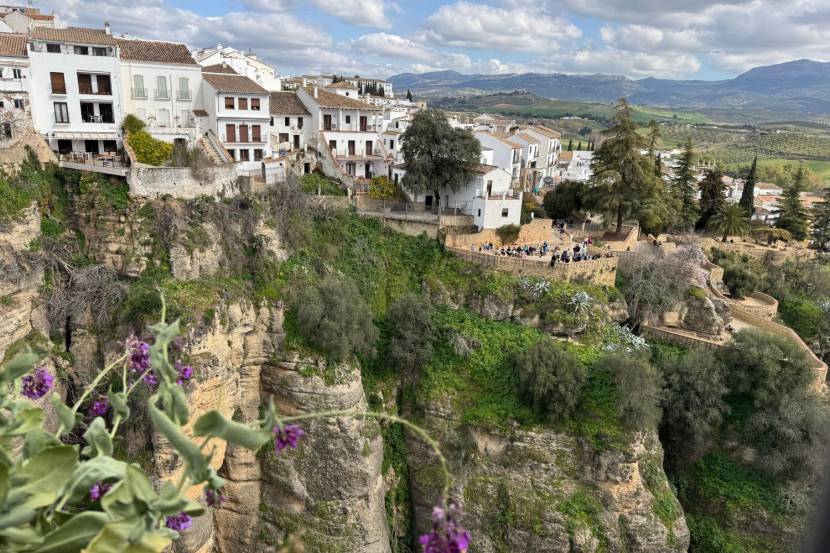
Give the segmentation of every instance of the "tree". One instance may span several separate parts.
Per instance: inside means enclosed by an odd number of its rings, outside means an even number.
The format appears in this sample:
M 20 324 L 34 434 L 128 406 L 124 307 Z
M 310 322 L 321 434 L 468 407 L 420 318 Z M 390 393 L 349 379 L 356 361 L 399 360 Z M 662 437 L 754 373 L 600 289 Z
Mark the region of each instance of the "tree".
M 802 204 L 800 196 L 804 189 L 804 174 L 802 169 L 798 170 L 793 184 L 784 189 L 780 207 L 776 212 L 777 217 L 776 226 L 789 231 L 796 240 L 803 240 L 807 237 L 808 227 L 807 210 Z
M 741 264 L 729 264 L 724 269 L 723 281 L 729 290 L 733 298 L 738 299 L 742 299 L 747 295 L 753 292 L 757 289 L 759 282 L 758 276 L 746 266 Z
M 413 100 L 413 96 L 410 90 L 408 88 L 407 91 L 406 96 L 407 100 L 411 102 Z
M 624 218 L 628 216 L 636 216 L 644 227 L 656 228 L 660 226 L 666 215 L 662 196 L 664 191 L 662 181 L 655 178 L 652 160 L 639 152 L 645 147 L 645 140 L 637 131 L 637 127 L 632 118 L 632 109 L 624 98 L 619 101 L 614 118 L 614 125 L 602 133 L 608 136 L 594 153 L 592 164 L 593 177 L 588 202 L 591 209 L 603 214 L 607 220 L 615 220 L 617 233 L 621 233 Z
M 739 204 L 747 213 L 747 215 L 750 219 L 754 213 L 754 192 L 756 180 L 757 166 L 757 162 L 758 158 L 756 154 L 753 160 L 752 164 L 746 177 Z
M 812 212 L 812 237 L 819 250 L 826 250 L 830 245 L 830 187 L 824 190 L 823 199 L 825 201 L 814 204 Z
M 319 285 L 306 288 L 298 297 L 296 302 L 298 328 L 302 336 L 310 343 L 326 353 L 334 361 L 343 361 L 354 355 L 372 355 L 379 332 L 373 322 L 372 314 L 361 296 L 357 287 L 352 280 L 342 280 L 332 276 L 322 281 Z
M 663 415 L 660 432 L 662 440 L 671 456 L 677 459 L 690 460 L 705 453 L 710 445 L 714 434 L 720 426 L 724 415 L 729 409 L 723 398 L 729 390 L 725 385 L 722 368 L 716 361 L 712 353 L 704 350 L 693 350 L 684 355 L 670 355 L 660 361 L 664 382 L 662 403 Z
M 648 132 L 647 136 L 648 144 L 648 154 L 651 159 L 656 160 L 656 152 L 660 145 L 661 133 L 659 126 L 655 120 L 651 120 L 648 125 Z
M 587 186 L 583 182 L 566 180 L 557 185 L 555 189 L 546 193 L 543 199 L 543 207 L 549 218 L 554 219 L 566 219 L 582 208 L 583 198 L 586 192 Z
M 385 90 L 383 86 L 384 85 L 379 85 L 377 89 L 376 94 L 377 96 L 384 97 L 385 95 Z
M 698 230 L 706 228 L 710 219 L 726 204 L 725 187 L 722 180 L 723 174 L 719 168 L 715 168 L 707 171 L 706 175 L 700 185 L 700 189 L 701 193 L 699 206 L 700 214 L 696 227 Z
M 578 151 L 582 151 L 582 143 L 580 140 L 579 142 L 576 149 Z
M 663 170 L 662 155 L 659 151 L 657 157 L 655 161 L 655 177 L 662 179 L 663 175 L 662 168 Z
M 679 210 L 678 227 L 684 231 L 691 229 L 694 225 L 698 218 L 698 209 L 695 196 L 696 181 L 693 168 L 694 158 L 694 152 L 691 137 L 688 137 L 672 182 L 673 192 L 679 203 Z
M 393 365 L 399 368 L 413 386 L 417 386 L 421 370 L 432 357 L 435 328 L 433 321 L 433 309 L 426 299 L 412 294 L 406 294 L 391 305 L 388 314 L 388 320 L 391 326 L 388 350 L 389 358 Z
M 440 210 L 440 193 L 442 189 L 456 191 L 463 187 L 471 177 L 473 169 L 480 163 L 480 143 L 469 130 L 451 127 L 442 113 L 434 110 L 421 110 L 415 114 L 411 123 L 401 137 L 401 147 L 406 173 L 402 180 L 403 186 L 413 193 L 432 192 L 435 198 L 435 207 Z
M 518 383 L 519 394 L 538 413 L 551 415 L 560 420 L 565 419 L 573 413 L 579 402 L 583 388 L 587 379 L 587 370 L 578 357 L 551 339 L 546 338 L 537 342 L 527 350 L 518 352 L 513 355 L 512 362 Z
M 722 234 L 722 242 L 726 242 L 729 235 L 745 236 L 750 230 L 750 226 L 748 221 L 745 216 L 745 212 L 740 205 L 733 203 L 725 203 L 720 209 L 709 221 L 707 225 L 707 229 L 716 234 Z
M 509 224 L 498 227 L 495 231 L 499 238 L 502 245 L 515 244 L 521 231 L 521 227 L 513 224 Z
M 567 150 L 568 151 L 573 151 L 573 140 L 571 139 L 570 138 L 568 143 Z
M 614 352 L 603 355 L 598 362 L 599 366 L 605 368 L 612 374 L 615 387 L 616 404 L 623 424 L 629 428 L 641 430 L 655 427 L 659 423 L 661 416 L 661 410 L 660 405 L 662 393 L 661 378 L 659 371 L 642 356 Z

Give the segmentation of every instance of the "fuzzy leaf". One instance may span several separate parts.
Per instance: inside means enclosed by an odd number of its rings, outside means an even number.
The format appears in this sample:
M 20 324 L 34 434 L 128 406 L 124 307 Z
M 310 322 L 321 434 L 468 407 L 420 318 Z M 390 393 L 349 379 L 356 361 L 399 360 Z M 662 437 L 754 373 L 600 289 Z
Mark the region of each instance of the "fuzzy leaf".
M 46 535 L 41 545 L 31 553 L 74 553 L 82 549 L 94 537 L 98 534 L 109 519 L 105 512 L 87 511 L 76 515 L 67 522 L 52 532 Z
M 149 504 L 156 500 L 157 496 L 150 481 L 140 468 L 134 465 L 127 465 L 124 479 L 113 487 L 101 500 L 101 507 L 113 518 L 126 518 L 144 514 L 148 509 Z
M 123 392 L 114 392 L 111 388 L 108 393 L 108 399 L 115 415 L 120 415 L 122 420 L 125 420 L 129 418 L 130 412 L 126 396 Z
M 112 440 L 107 430 L 103 417 L 96 417 L 89 426 L 83 436 L 88 444 L 81 452 L 88 457 L 99 456 L 111 456 L 113 451 L 113 445 Z
M 202 437 L 212 437 L 219 438 L 231 443 L 239 445 L 253 451 L 257 450 L 272 437 L 272 433 L 261 429 L 253 428 L 247 425 L 229 420 L 217 411 L 211 411 L 201 416 L 194 424 L 194 435 Z
M 19 354 L 3 365 L 0 369 L 0 382 L 6 383 L 11 382 L 22 376 L 31 370 L 37 362 L 42 356 L 42 354 L 27 348 L 27 351 Z
M 117 480 L 122 480 L 125 476 L 127 467 L 126 463 L 117 460 L 107 456 L 98 456 L 80 464 L 74 472 L 66 493 L 70 495 L 69 503 L 73 504 L 81 501 L 88 496 L 91 487 L 98 482 Z
M 58 434 L 60 435 L 70 431 L 75 426 L 76 420 L 75 414 L 72 411 L 64 402 L 60 396 L 56 393 L 52 393 L 50 400 L 52 405 L 55 410 L 59 420 L 59 427 Z
M 11 485 L 6 504 L 10 511 L 0 518 L 0 528 L 22 524 L 34 517 L 34 509 L 49 505 L 57 499 L 61 490 L 69 481 L 78 463 L 76 448 L 69 446 L 60 446 L 45 449 L 25 462 L 21 467 L 15 467 L 10 474 Z

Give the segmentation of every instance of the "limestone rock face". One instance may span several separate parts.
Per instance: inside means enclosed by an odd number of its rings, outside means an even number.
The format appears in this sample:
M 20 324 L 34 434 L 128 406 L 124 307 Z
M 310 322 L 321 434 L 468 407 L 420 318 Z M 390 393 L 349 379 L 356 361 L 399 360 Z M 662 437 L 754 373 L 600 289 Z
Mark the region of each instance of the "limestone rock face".
M 496 431 L 465 427 L 456 417 L 448 404 L 427 410 L 426 425 L 438 437 L 456 472 L 455 493 L 464 500 L 464 525 L 472 534 L 471 551 L 486 553 L 504 551 L 565 552 L 686 552 L 690 536 L 680 506 L 671 494 L 662 466 L 662 451 L 656 436 L 637 439 L 623 451 L 598 451 L 582 439 L 544 429 L 525 430 L 513 429 Z M 412 492 L 418 532 L 428 531 L 430 511 L 440 494 L 441 474 L 428 446 L 410 437 L 408 444 L 412 460 Z M 655 505 L 659 501 L 669 501 L 675 517 L 663 521 L 657 515 Z
M 707 295 L 701 298 L 697 297 L 691 297 L 683 303 L 683 308 L 681 312 L 681 324 L 683 328 L 697 333 L 703 336 L 716 337 L 720 335 L 724 328 L 725 324 L 712 300 Z
M 137 203 L 119 213 L 110 209 L 98 208 L 93 203 L 78 209 L 77 226 L 84 236 L 85 253 L 98 262 L 102 263 L 127 276 L 136 277 L 146 268 L 150 237 L 149 233 L 142 223 L 144 219 L 139 213 Z

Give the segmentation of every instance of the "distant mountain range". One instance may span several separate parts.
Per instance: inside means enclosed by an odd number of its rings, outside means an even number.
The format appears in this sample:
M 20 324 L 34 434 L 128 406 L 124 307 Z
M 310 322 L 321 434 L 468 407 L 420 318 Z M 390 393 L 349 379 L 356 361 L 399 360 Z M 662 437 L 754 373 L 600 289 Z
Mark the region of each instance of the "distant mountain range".
M 772 110 L 783 113 L 830 114 L 830 62 L 820 62 L 804 59 L 779 64 L 754 68 L 732 79 L 715 81 L 658 79 L 650 78 L 635 80 L 620 76 L 596 74 L 592 75 L 545 74 L 537 73 L 491 75 L 483 74 L 466 75 L 453 71 L 441 71 L 418 74 L 410 73 L 398 74 L 388 79 L 398 92 L 408 89 L 422 96 L 461 96 L 518 90 L 524 90 L 545 98 L 572 101 L 597 102 L 610 102 L 624 96 L 633 103 L 645 105 L 703 109 L 757 109 Z

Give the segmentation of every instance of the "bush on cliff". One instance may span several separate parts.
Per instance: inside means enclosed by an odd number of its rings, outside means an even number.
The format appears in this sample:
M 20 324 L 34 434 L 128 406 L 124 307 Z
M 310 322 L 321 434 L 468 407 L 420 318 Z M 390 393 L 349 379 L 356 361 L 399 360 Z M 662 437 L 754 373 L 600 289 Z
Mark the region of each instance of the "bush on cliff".
M 661 418 L 660 400 L 662 395 L 661 388 L 661 377 L 659 371 L 644 358 L 640 356 L 621 353 L 607 353 L 597 363 L 609 370 L 614 377 L 616 396 L 616 402 L 622 423 L 629 428 L 637 430 L 653 428 L 658 424 Z
M 397 366 L 404 377 L 414 384 L 418 383 L 420 371 L 431 358 L 433 353 L 433 343 L 435 332 L 435 326 L 433 322 L 433 310 L 427 299 L 413 294 L 406 294 L 398 299 L 390 308 L 388 312 L 388 320 L 392 327 L 388 352 L 390 360 Z
M 507 225 L 504 225 L 496 229 L 496 233 L 500 240 L 502 245 L 514 244 L 517 240 L 521 231 L 520 226 L 511 224 Z
M 128 143 L 133 150 L 138 162 L 155 166 L 159 166 L 171 159 L 173 148 L 174 147 L 170 144 L 152 137 L 147 131 L 142 130 L 129 134 Z
M 542 339 L 526 350 L 515 353 L 513 357 L 513 366 L 517 376 L 519 391 L 524 400 L 538 413 L 551 415 L 561 421 L 572 415 L 578 405 L 587 377 L 587 369 L 576 356 L 550 339 Z

